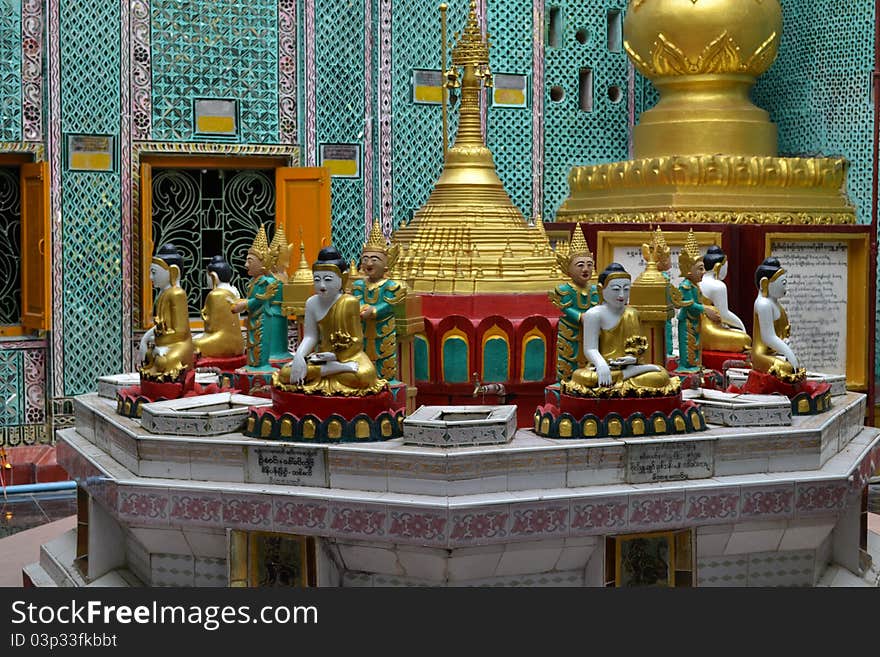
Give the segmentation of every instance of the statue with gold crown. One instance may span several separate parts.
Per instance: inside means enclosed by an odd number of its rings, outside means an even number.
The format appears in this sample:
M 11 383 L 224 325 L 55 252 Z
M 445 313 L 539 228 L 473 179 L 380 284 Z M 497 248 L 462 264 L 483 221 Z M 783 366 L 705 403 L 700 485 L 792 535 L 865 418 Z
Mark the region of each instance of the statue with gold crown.
M 386 272 L 392 269 L 399 255 L 399 245 L 389 246 L 378 221 L 374 222 L 361 254 L 360 271 L 363 277 L 353 281 L 351 294 L 360 302 L 360 315 L 363 325 L 365 352 L 374 363 L 379 376 L 390 381 L 398 380 L 397 345 L 397 336 L 395 324 L 395 308 L 405 300 L 406 288 L 402 283 L 386 277 Z
M 197 363 L 199 367 L 217 367 L 221 369 L 234 369 L 246 364 L 245 347 L 238 313 L 233 312 L 232 308 L 240 299 L 240 294 L 237 288 L 231 284 L 233 269 L 223 256 L 217 255 L 212 258 L 207 267 L 207 275 L 211 290 L 207 295 L 201 313 L 204 323 L 204 332 L 194 337 L 193 342 L 198 359 Z
M 678 288 L 679 293 L 673 301 L 678 307 L 678 326 L 679 360 L 677 372 L 702 372 L 702 352 L 703 348 L 702 329 L 704 315 L 712 322 L 720 323 L 721 318 L 717 310 L 706 302 L 705 298 L 700 295 L 699 285 L 705 272 L 702 255 L 692 228 L 688 233 L 685 244 L 679 255 L 679 269 L 683 279 Z
M 364 335 L 361 320 L 361 306 L 357 299 L 345 291 L 350 266 L 332 245 L 321 249 L 312 267 L 314 293 L 305 303 L 302 337 L 292 359 L 272 376 L 272 407 L 251 409 L 246 433 L 255 437 L 287 439 L 306 439 L 330 442 L 344 440 L 383 440 L 400 435 L 405 401 L 395 404 L 386 380 L 379 376 L 374 364 L 364 351 Z
M 586 363 L 561 382 L 557 398 L 552 387 L 548 387 L 544 405 L 539 407 L 535 415 L 535 431 L 541 435 L 560 438 L 656 435 L 704 430 L 705 421 L 698 407 L 691 402 L 682 400 L 679 379 L 669 374 L 665 368 L 643 361 L 649 346 L 636 309 L 630 306 L 631 276 L 620 263 L 611 263 L 599 276 L 598 290 L 603 301 L 582 314 L 583 353 Z
M 561 312 L 557 327 L 557 380 L 562 381 L 570 378 L 575 369 L 584 365 L 585 361 L 582 352 L 582 317 L 585 312 L 599 303 L 599 294 L 596 286 L 590 283 L 594 270 L 594 258 L 586 242 L 581 226 L 577 224 L 567 245 L 557 246 L 556 259 L 560 270 L 570 280 L 556 286 L 549 294 L 550 300 Z
M 178 382 L 193 368 L 193 347 L 189 322 L 187 296 L 180 283 L 184 259 L 173 244 L 165 244 L 155 253 L 150 266 L 150 280 L 159 291 L 154 304 L 153 315 L 153 326 L 142 337 L 139 351 L 142 362 L 140 372 L 142 380 L 165 383 Z
M 786 271 L 776 257 L 767 257 L 755 271 L 755 282 L 758 292 L 754 304 L 754 337 L 752 342 L 751 359 L 752 369 L 742 390 L 731 385 L 730 391 L 757 394 L 784 394 L 791 400 L 793 414 L 814 414 L 828 410 L 831 406 L 830 384 L 806 379 L 806 370 L 787 341 L 791 332 L 788 316 L 780 301 L 787 291 Z
M 271 245 L 268 240 L 265 226 L 261 226 L 252 245 L 248 250 L 245 263 L 248 275 L 252 277 L 246 299 L 241 300 L 230 308 L 232 313 L 247 312 L 247 365 L 243 368 L 245 372 L 270 373 L 274 371 L 273 363 L 279 365 L 291 358 L 287 346 L 287 318 L 282 311 L 282 283 L 276 276 L 276 268 L 281 248 L 286 247 L 282 229 L 278 229 Z

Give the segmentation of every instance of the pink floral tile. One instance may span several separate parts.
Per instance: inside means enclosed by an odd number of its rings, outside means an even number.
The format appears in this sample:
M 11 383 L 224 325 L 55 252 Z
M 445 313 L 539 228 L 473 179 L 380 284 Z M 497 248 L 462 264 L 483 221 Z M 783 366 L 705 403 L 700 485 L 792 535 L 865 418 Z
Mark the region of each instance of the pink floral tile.
M 719 489 L 691 492 L 687 492 L 685 507 L 686 511 L 685 516 L 688 521 L 714 521 L 725 522 L 737 519 L 739 513 L 740 497 L 740 488 L 730 488 L 728 489 Z
M 847 496 L 849 492 L 848 482 L 815 482 L 797 484 L 796 497 L 796 511 L 799 516 L 834 513 L 845 508 Z
M 239 529 L 265 530 L 272 528 L 272 497 L 268 495 L 249 495 L 238 493 L 223 493 L 222 498 L 222 517 L 224 526 Z
M 451 527 L 449 541 L 450 547 L 484 544 L 494 542 L 499 542 L 508 537 L 508 520 L 510 516 L 508 505 L 497 505 L 489 507 L 450 512 L 450 523 Z
M 510 505 L 509 533 L 511 538 L 539 537 L 559 537 L 568 535 L 569 503 L 564 501 L 559 503 L 527 503 Z
M 445 510 L 427 509 L 389 509 L 389 538 L 395 542 L 412 543 L 428 546 L 446 546 L 446 529 L 448 521 Z
M 586 535 L 626 529 L 627 522 L 628 499 L 625 495 L 616 497 L 598 498 L 590 498 L 580 501 L 576 501 L 571 504 L 571 536 Z
M 863 458 L 853 472 L 853 480 L 851 484 L 851 490 L 860 492 L 871 478 L 880 470 L 880 444 L 878 444 L 867 454 Z
M 740 516 L 751 518 L 755 517 L 770 518 L 791 517 L 793 513 L 794 485 L 741 487 L 741 497 Z
M 172 492 L 170 508 L 170 522 L 174 524 L 212 526 L 220 526 L 222 517 L 222 502 L 221 497 L 218 493 L 180 492 Z
M 645 529 L 678 524 L 682 523 L 684 519 L 685 498 L 683 493 L 672 493 L 664 495 L 651 494 L 645 495 L 630 495 L 630 502 L 628 523 L 629 529 Z
M 386 523 L 388 515 L 386 507 L 381 505 L 347 504 L 337 504 L 331 506 L 329 524 L 329 528 L 334 535 L 367 539 L 375 539 L 387 536 Z
M 168 489 L 151 488 L 123 487 L 119 490 L 118 499 L 118 510 L 120 517 L 127 519 L 133 524 L 144 524 L 167 525 L 169 521 L 170 503 Z
M 277 531 L 298 531 L 308 533 L 315 533 L 328 527 L 328 520 L 329 508 L 326 500 L 322 500 L 302 498 L 292 498 L 280 496 L 274 496 L 272 502 L 273 525 Z

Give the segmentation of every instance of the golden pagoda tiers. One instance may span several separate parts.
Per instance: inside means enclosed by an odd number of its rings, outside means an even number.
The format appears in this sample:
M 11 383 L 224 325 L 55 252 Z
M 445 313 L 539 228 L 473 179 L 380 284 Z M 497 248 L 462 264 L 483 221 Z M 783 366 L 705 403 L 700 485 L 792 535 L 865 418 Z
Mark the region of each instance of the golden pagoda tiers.
M 777 157 L 777 131 L 768 114 L 750 101 L 749 90 L 776 58 L 782 31 L 782 15 L 778 0 L 751 2 L 740 0 L 630 0 L 624 23 L 624 48 L 637 70 L 651 80 L 660 93 L 658 105 L 643 113 L 633 132 L 633 160 L 573 167 L 568 177 L 570 195 L 557 212 L 558 222 L 640 223 L 854 224 L 856 212 L 845 196 L 846 159 Z
M 454 145 L 445 149 L 444 169 L 426 203 L 415 213 L 411 222 L 394 233 L 393 242 L 401 246 L 401 255 L 393 272 L 394 279 L 405 281 L 410 292 L 452 294 L 546 292 L 560 281 L 553 252 L 542 227 L 531 226 L 507 194 L 497 174 L 492 154 L 484 141 L 480 110 L 480 94 L 493 83 L 489 65 L 489 34 L 484 38 L 477 23 L 476 2 L 471 0 L 466 25 L 452 51 L 452 67 L 445 71 L 444 94 L 444 119 L 448 88 L 460 89 L 459 123 Z M 445 27 L 445 5 L 441 5 L 441 19 Z M 444 35 L 443 41 L 444 63 L 446 46 Z M 444 120 L 444 146 L 446 141 Z

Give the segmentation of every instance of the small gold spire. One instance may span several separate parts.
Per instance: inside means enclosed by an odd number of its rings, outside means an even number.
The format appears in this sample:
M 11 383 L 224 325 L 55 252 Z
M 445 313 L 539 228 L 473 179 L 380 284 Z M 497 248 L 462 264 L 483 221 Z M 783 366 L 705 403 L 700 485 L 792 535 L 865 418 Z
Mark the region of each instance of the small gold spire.
M 689 229 L 685 244 L 679 255 L 679 269 L 682 275 L 687 275 L 696 263 L 702 259 L 699 245 L 694 234 L 693 229 Z
M 294 274 L 293 279 L 294 282 L 311 284 L 313 280 L 313 275 L 310 267 L 305 257 L 305 251 L 302 228 L 300 228 L 300 244 L 299 248 L 300 252 L 300 259 L 297 270 Z

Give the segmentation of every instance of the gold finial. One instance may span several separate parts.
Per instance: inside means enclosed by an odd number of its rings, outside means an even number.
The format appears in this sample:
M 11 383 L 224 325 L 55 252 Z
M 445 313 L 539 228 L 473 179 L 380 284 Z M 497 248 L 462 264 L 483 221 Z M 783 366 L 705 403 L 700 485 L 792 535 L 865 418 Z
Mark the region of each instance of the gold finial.
M 365 252 L 375 252 L 382 253 L 383 255 L 387 254 L 388 249 L 387 242 L 378 219 L 374 219 L 374 221 L 367 240 L 364 245 L 363 250 Z
M 300 244 L 299 248 L 300 252 L 300 260 L 296 271 L 293 277 L 294 282 L 303 282 L 309 284 L 313 281 L 313 275 L 311 269 L 305 257 L 305 250 L 303 238 L 303 231 L 300 226 Z
M 251 246 L 248 250 L 248 254 L 252 254 L 258 258 L 262 263 L 266 271 L 271 271 L 274 265 L 274 261 L 267 236 L 265 225 L 261 225 L 259 230 Z
M 466 25 L 453 49 L 452 58 L 454 66 L 479 65 L 488 66 L 490 45 L 488 37 L 484 40 L 478 23 L 476 9 L 476 0 L 471 0 Z
M 697 262 L 702 260 L 702 256 L 693 229 L 689 229 L 685 244 L 679 256 L 679 269 L 682 275 L 686 276 Z
M 651 244 L 642 244 L 641 248 L 643 257 L 646 263 L 659 263 L 668 260 L 671 251 L 659 226 L 651 234 Z
M 283 225 L 277 224 L 269 250 L 274 264 L 272 270 L 276 277 L 286 282 L 287 274 L 287 269 L 289 265 L 291 252 L 293 248 L 293 243 L 287 243 L 286 234 Z

